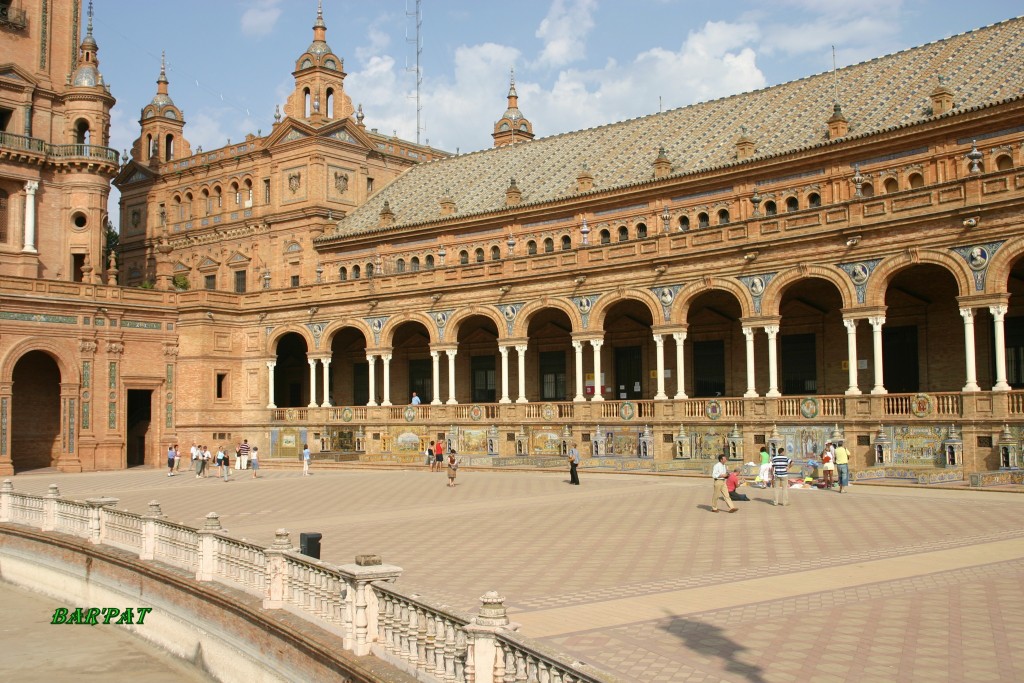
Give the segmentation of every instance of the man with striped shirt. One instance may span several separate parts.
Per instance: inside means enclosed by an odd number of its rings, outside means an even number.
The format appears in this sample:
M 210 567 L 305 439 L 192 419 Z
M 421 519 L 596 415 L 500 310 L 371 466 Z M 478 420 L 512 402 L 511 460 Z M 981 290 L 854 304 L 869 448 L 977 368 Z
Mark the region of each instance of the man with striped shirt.
M 773 472 L 774 505 L 779 506 L 781 497 L 781 505 L 785 506 L 789 504 L 788 497 L 789 483 L 788 474 L 788 470 L 791 460 L 787 457 L 785 447 L 779 447 L 771 459 L 771 463 Z

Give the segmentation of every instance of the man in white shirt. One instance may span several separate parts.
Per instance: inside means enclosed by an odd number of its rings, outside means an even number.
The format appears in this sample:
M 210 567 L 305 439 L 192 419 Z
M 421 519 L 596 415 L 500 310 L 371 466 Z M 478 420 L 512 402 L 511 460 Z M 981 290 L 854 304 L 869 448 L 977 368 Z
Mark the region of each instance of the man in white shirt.
M 712 473 L 714 487 L 711 506 L 714 513 L 719 512 L 717 505 L 720 498 L 724 499 L 728 508 L 728 512 L 732 513 L 737 511 L 726 491 L 726 481 L 728 474 L 728 469 L 726 465 L 727 456 L 723 454 L 718 457 L 718 462 L 714 465 Z

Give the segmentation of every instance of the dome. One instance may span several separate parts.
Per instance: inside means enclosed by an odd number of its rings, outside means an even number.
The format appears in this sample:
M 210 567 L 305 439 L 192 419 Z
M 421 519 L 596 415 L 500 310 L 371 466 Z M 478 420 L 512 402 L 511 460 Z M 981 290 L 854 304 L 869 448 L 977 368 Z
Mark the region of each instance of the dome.
M 72 80 L 73 86 L 96 86 L 99 82 L 99 73 L 95 66 L 88 64 L 79 67 L 74 73 Z

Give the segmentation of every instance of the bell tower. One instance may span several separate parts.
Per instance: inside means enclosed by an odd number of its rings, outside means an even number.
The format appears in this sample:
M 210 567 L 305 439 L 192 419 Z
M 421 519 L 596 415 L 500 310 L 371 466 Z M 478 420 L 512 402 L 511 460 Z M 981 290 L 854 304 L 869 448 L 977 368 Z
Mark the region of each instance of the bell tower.
M 326 26 L 323 20 L 322 0 L 318 4 L 317 16 L 313 28 L 313 40 L 307 49 L 296 61 L 296 67 L 293 73 L 296 88 L 286 101 L 284 112 L 286 116 L 305 121 L 312 125 L 322 125 L 351 116 L 355 112 L 351 100 L 344 91 L 343 83 L 345 76 L 343 60 L 334 54 L 326 41 Z
M 188 142 L 184 137 L 183 128 L 185 123 L 183 112 L 175 106 L 168 93 L 168 80 L 166 76 L 166 58 L 162 53 L 161 62 L 161 69 L 157 82 L 157 93 L 148 105 L 142 109 L 140 122 L 141 134 L 132 147 L 132 156 L 137 162 L 155 167 L 160 163 L 193 155 Z
M 518 106 L 518 97 L 515 87 L 514 68 L 510 74 L 510 84 L 507 98 L 508 102 L 506 112 L 494 125 L 494 131 L 491 135 L 494 139 L 494 146 L 497 147 L 530 140 L 534 138 L 532 123 L 524 117 Z

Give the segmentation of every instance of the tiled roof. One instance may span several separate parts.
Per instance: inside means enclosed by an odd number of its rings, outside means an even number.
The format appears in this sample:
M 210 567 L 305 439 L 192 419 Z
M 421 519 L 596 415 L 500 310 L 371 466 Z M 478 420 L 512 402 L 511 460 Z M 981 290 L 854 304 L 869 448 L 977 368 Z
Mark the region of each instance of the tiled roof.
M 341 221 L 334 232 L 325 233 L 318 242 L 377 230 L 382 203 L 388 199 L 397 226 L 441 219 L 439 200 L 447 188 L 460 216 L 503 209 L 510 178 L 515 178 L 525 203 L 553 200 L 576 193 L 576 177 L 586 163 L 598 190 L 651 179 L 659 147 L 664 147 L 676 174 L 711 168 L 735 161 L 735 144 L 743 125 L 759 156 L 777 154 L 824 142 L 833 106 L 833 73 L 827 72 L 776 86 L 615 123 L 434 161 L 413 167 Z M 1017 18 L 838 70 L 840 97 L 851 137 L 929 118 L 931 93 L 943 75 L 954 97 L 955 111 L 989 104 L 1024 95 L 1024 18 Z

